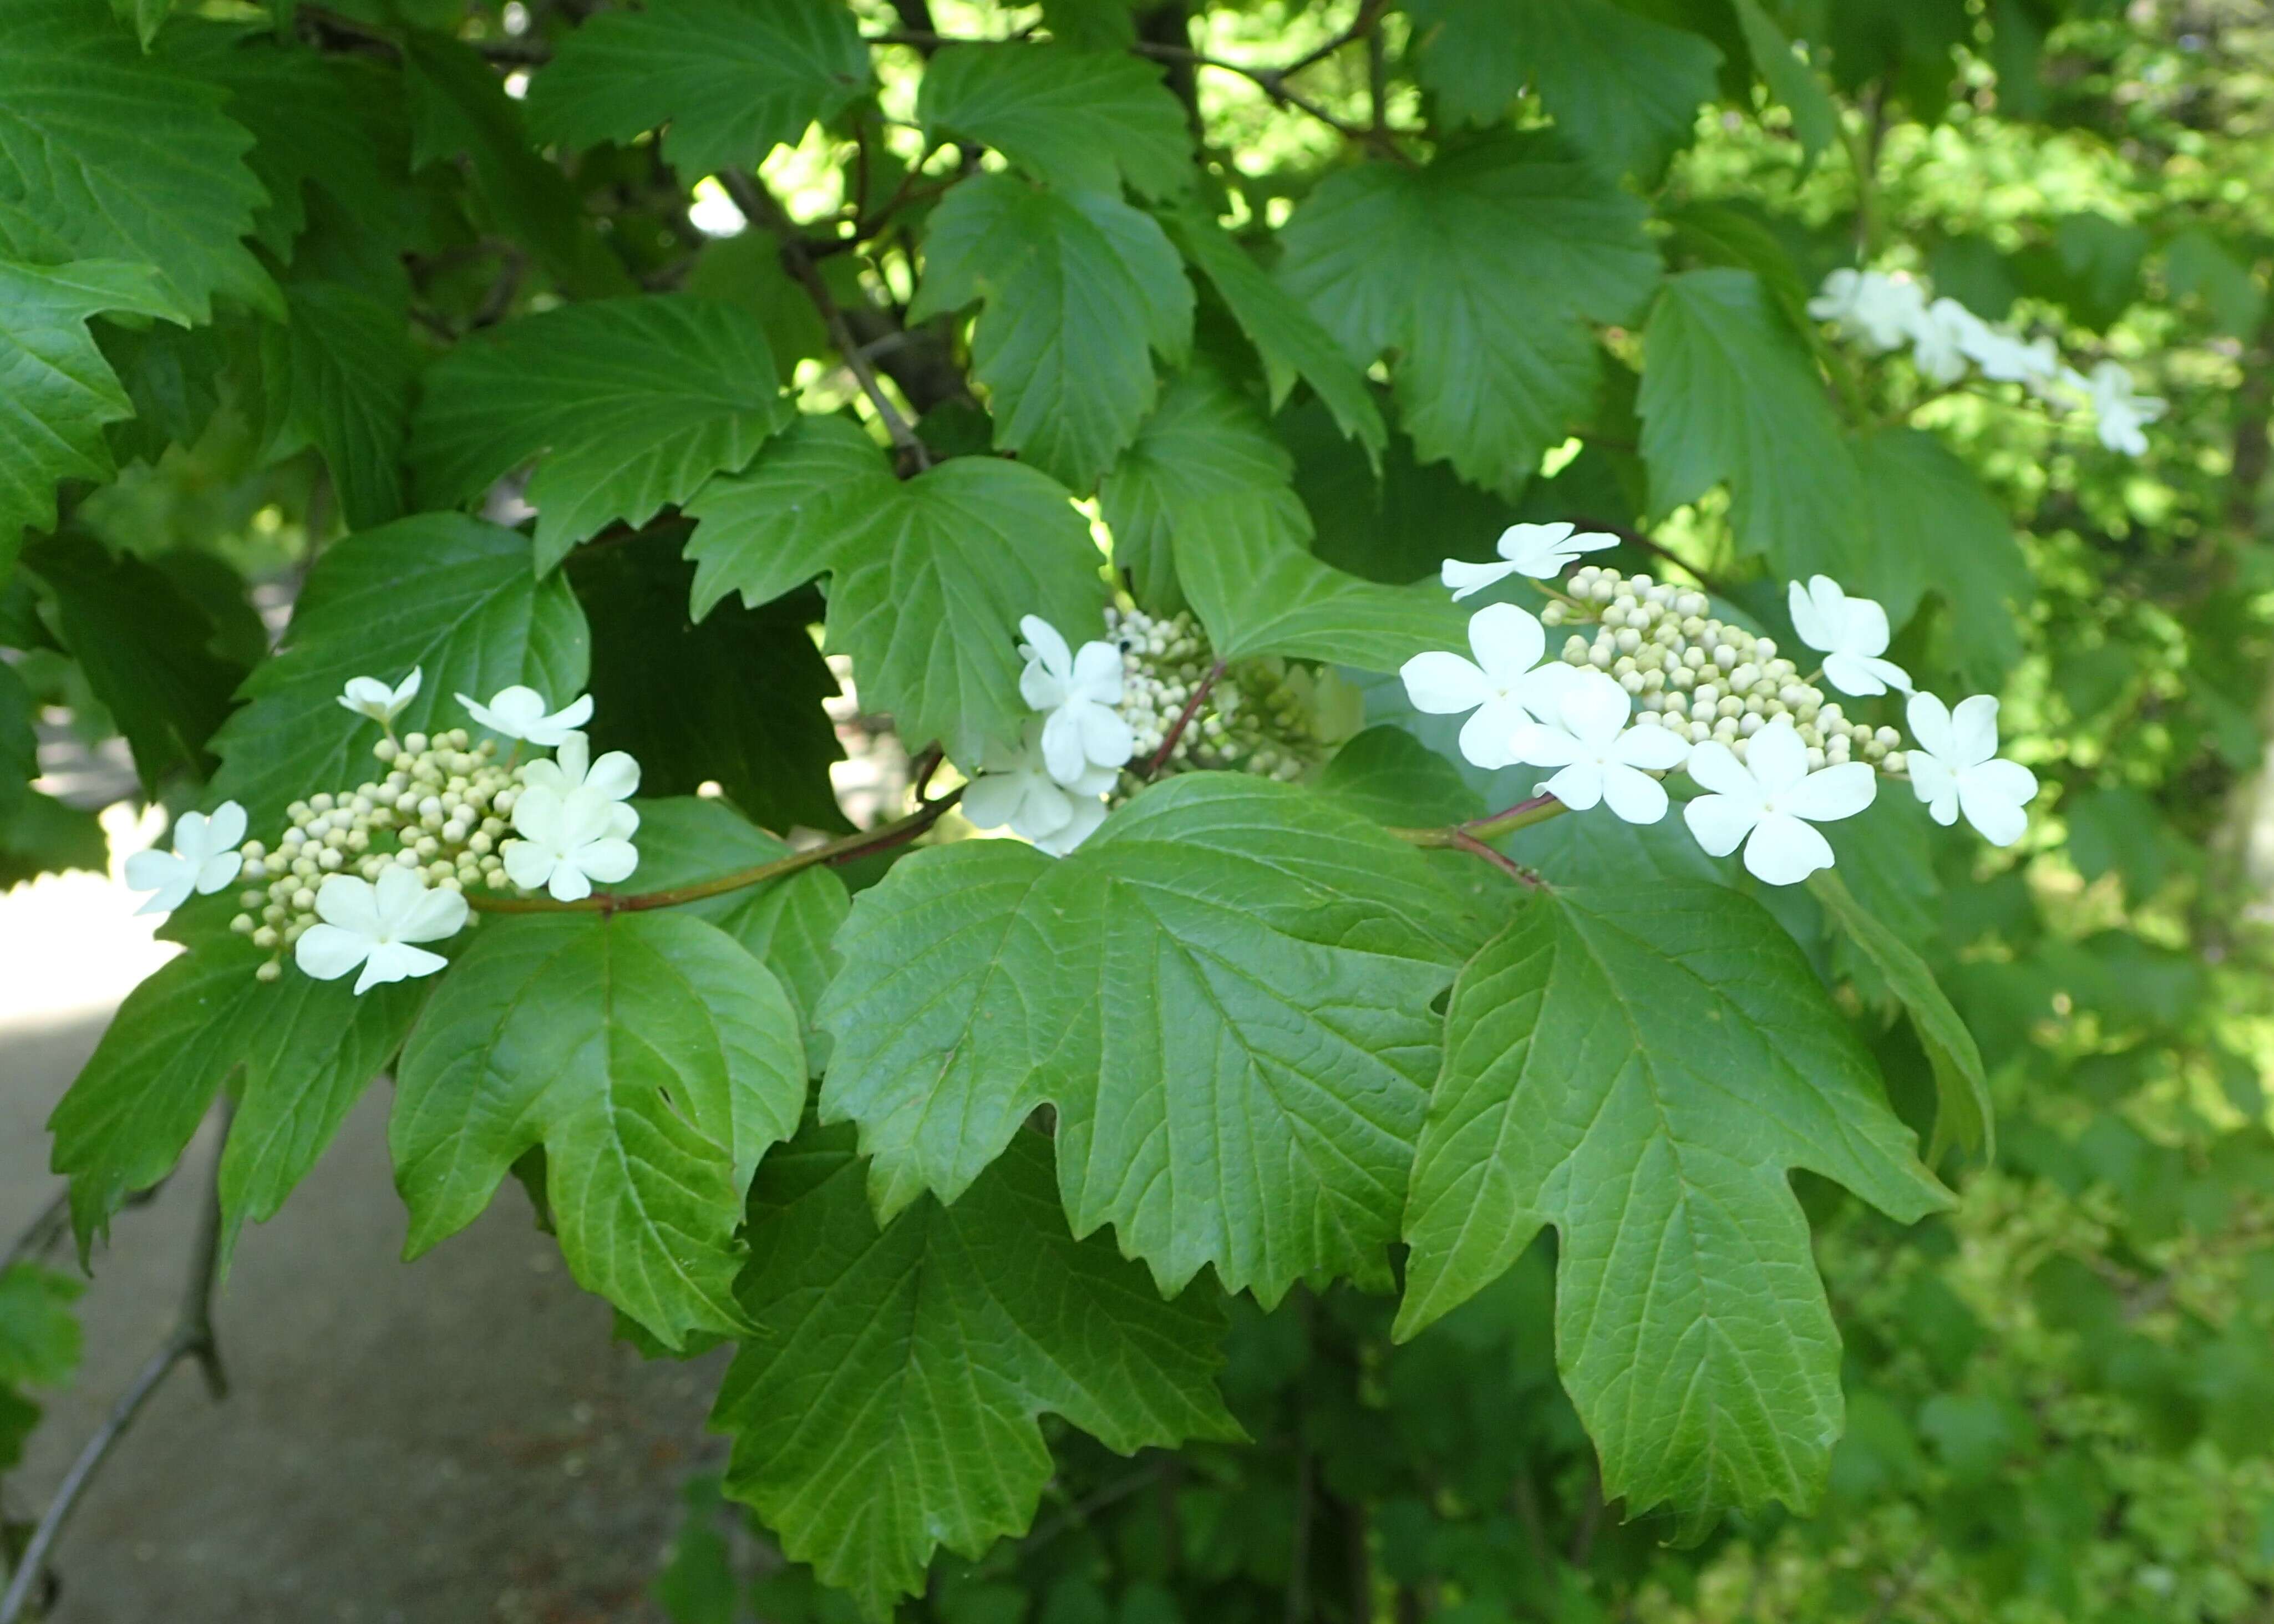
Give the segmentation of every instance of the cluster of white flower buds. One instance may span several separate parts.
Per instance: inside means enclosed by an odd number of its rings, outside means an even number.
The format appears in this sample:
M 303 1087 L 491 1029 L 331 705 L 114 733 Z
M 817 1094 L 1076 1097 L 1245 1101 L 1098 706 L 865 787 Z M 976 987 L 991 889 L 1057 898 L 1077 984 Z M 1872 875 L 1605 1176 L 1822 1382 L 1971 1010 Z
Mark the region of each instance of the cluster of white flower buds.
M 313 978 L 333 980 L 361 967 L 355 990 L 439 971 L 448 960 L 414 944 L 453 936 L 472 920 L 463 892 L 471 888 L 576 900 L 633 872 L 638 813 L 626 803 L 638 785 L 638 765 L 620 751 L 592 760 L 582 726 L 593 711 L 589 695 L 549 715 L 541 695 L 519 685 L 499 691 L 486 705 L 457 695 L 471 718 L 493 736 L 478 741 L 467 728 L 395 736 L 395 722 L 420 690 L 421 672 L 392 687 L 373 678 L 352 679 L 338 703 L 382 727 L 372 753 L 386 771 L 348 790 L 318 792 L 288 807 L 289 825 L 274 846 L 245 838 L 246 813 L 236 801 L 177 819 L 172 853 L 140 853 L 127 865 L 130 885 L 155 892 L 143 912 L 170 911 L 188 898 L 245 882 L 230 929 L 273 955 L 256 972 L 264 981 L 278 978 L 286 955 Z M 519 760 L 523 743 L 557 750 L 553 759 Z M 517 741 L 508 760 L 498 761 L 499 738 Z
M 1446 560 L 1442 578 L 1458 600 L 1513 574 L 1538 580 L 1553 599 L 1541 617 L 1504 602 L 1477 612 L 1469 627 L 1472 659 L 1445 650 L 1416 655 L 1400 672 L 1412 704 L 1427 713 L 1468 716 L 1458 741 L 1465 759 L 1487 770 L 1527 765 L 1560 769 L 1534 787 L 1575 812 L 1603 804 L 1629 823 L 1657 823 L 1671 805 L 1660 777 L 1682 767 L 1704 793 L 1686 801 L 1683 816 L 1703 846 L 1717 856 L 1743 848 L 1746 868 L 1767 883 L 1790 884 L 1834 862 L 1833 849 L 1813 825 L 1853 816 L 1872 802 L 1879 774 L 1906 778 L 1939 823 L 1963 815 L 1990 840 L 2008 845 L 2022 834 L 2037 780 L 2022 765 L 1997 759 L 1996 698 L 1974 695 L 1951 711 L 1884 655 L 1891 635 L 1884 608 L 1821 575 L 1789 584 L 1788 608 L 1801 643 L 1821 655 L 1820 671 L 1806 673 L 1770 639 L 1712 615 L 1703 592 L 1591 566 L 1574 573 L 1566 589 L 1550 585 L 1579 554 L 1615 545 L 1615 538 L 1561 524 L 1511 526 L 1497 545 L 1502 563 L 1482 566 Z M 1851 719 L 1818 683 L 1852 697 L 1907 693 L 1912 741 L 1893 726 Z M 1569 635 L 1560 658 L 1547 656 L 1548 626 L 1593 626 Z
M 1217 675 L 1159 769 L 1161 774 L 1193 770 L 1239 771 L 1291 782 L 1314 771 L 1350 729 L 1337 725 L 1355 718 L 1363 702 L 1334 675 L 1269 658 L 1242 662 Z M 1190 613 L 1159 620 L 1137 609 L 1106 609 L 1107 636 L 1121 650 L 1124 685 L 1120 712 L 1133 731 L 1137 757 L 1149 759 L 1156 754 L 1214 665 L 1214 651 Z
M 2165 402 L 2135 394 L 2129 370 L 2112 359 L 2103 359 L 2086 375 L 2063 362 L 2051 336 L 2025 340 L 2008 326 L 1987 322 L 1949 297 L 1933 297 L 1924 282 L 1909 275 L 1842 267 L 1831 272 L 1807 308 L 1811 315 L 1831 323 L 1878 354 L 1909 347 L 1920 376 L 1936 386 L 1954 385 L 1977 368 L 1990 381 L 2016 383 L 2051 404 L 2090 406 L 2100 442 L 2111 450 L 2137 457 L 2148 449 L 2143 427 L 2164 415 Z

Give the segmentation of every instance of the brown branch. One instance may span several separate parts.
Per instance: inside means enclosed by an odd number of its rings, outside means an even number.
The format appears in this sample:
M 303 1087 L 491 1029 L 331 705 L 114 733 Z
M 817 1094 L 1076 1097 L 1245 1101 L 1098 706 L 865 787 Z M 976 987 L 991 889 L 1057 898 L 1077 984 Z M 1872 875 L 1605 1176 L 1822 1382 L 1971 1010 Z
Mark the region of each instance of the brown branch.
M 1698 583 L 1710 594 L 1726 598 L 1729 596 L 1726 588 L 1701 568 L 1685 560 L 1663 544 L 1644 532 L 1629 526 L 1592 517 L 1568 515 L 1566 521 L 1580 530 L 1591 530 L 1614 535 L 1623 542 L 1659 556 L 1677 566 Z
M 1167 763 L 1175 748 L 1216 682 L 1226 671 L 1226 662 L 1219 658 L 1209 669 L 1196 686 L 1153 756 L 1144 764 L 1140 776 L 1148 779 L 1156 777 Z
M 862 346 L 815 264 L 802 234 L 771 192 L 753 177 L 730 169 L 721 171 L 719 177 L 733 201 L 754 224 L 762 225 L 777 237 L 783 267 L 802 286 L 821 316 L 846 364 L 884 425 L 895 447 L 919 472 L 931 466 L 931 455 L 905 416 L 884 392 L 876 372 L 862 353 Z

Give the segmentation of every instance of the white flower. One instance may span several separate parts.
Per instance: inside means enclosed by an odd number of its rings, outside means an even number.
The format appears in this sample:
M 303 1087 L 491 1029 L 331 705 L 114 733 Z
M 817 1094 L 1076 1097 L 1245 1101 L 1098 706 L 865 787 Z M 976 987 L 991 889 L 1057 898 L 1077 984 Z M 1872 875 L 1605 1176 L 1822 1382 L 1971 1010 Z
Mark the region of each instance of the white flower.
M 398 686 L 390 688 L 383 680 L 361 676 L 350 679 L 338 702 L 341 706 L 389 727 L 420 690 L 423 679 L 423 669 L 416 667 Z
M 1555 719 L 1557 695 L 1579 672 L 1558 661 L 1541 666 L 1547 635 L 1539 619 L 1517 605 L 1502 604 L 1486 606 L 1471 618 L 1468 632 L 1475 662 L 1448 651 L 1428 651 L 1408 659 L 1399 672 L 1414 708 L 1434 715 L 1475 711 L 1463 728 L 1458 741 L 1464 756 L 1476 765 L 1492 770 L 1513 763 L 1508 743 L 1519 725 L 1534 718 Z
M 593 882 L 614 883 L 629 876 L 639 859 L 628 837 L 637 826 L 637 813 L 591 786 L 563 791 L 543 786 L 524 790 L 513 803 L 513 825 L 522 838 L 505 841 L 500 851 L 508 878 L 525 890 L 546 889 L 556 900 L 575 901 L 590 895 Z
M 1885 609 L 1873 599 L 1849 597 L 1835 581 L 1818 574 L 1803 587 L 1799 582 L 1789 583 L 1788 607 L 1796 632 L 1804 644 L 1825 654 L 1823 675 L 1835 688 L 1852 695 L 1879 695 L 1892 688 L 1909 693 L 1913 686 L 1908 673 L 1882 657 L 1891 637 Z
M 2048 335 L 2026 342 L 2009 332 L 1984 324 L 1964 341 L 1968 354 L 1992 381 L 2021 383 L 2040 395 L 2046 394 L 2063 370 L 2053 340 Z
M 1969 357 L 1990 331 L 1987 325 L 1956 300 L 1946 297 L 1936 299 L 1921 312 L 1911 327 L 1914 361 L 1922 375 L 1936 384 L 1952 384 L 1965 375 Z
M 2025 805 L 2036 797 L 2039 786 L 2034 773 L 2019 763 L 1997 758 L 1999 701 L 1992 695 L 1977 695 L 1962 700 L 1953 711 L 1931 694 L 1919 693 L 1910 699 L 1907 711 L 1914 742 L 1907 756 L 1913 790 L 1938 823 L 1950 826 L 1962 810 L 1969 823 L 1995 846 L 2008 846 L 2018 840 L 2026 829 Z
M 1878 351 L 1893 350 L 1910 340 L 1926 306 L 1924 289 L 1908 278 L 1875 272 L 1841 269 L 1829 274 L 1819 294 L 1807 305 L 1810 315 L 1833 321 Z
M 1561 689 L 1553 723 L 1525 722 L 1516 728 L 1509 750 L 1517 762 L 1562 769 L 1539 786 L 1573 811 L 1585 811 L 1601 801 L 1623 821 L 1653 824 L 1664 816 L 1669 802 L 1666 790 L 1648 772 L 1667 771 L 1681 764 L 1690 751 L 1689 742 L 1660 726 L 1628 727 L 1633 701 L 1623 687 L 1608 676 L 1593 670 L 1579 673 Z
M 2113 360 L 2103 360 L 2096 365 L 2089 378 L 2068 377 L 2087 394 L 2097 416 L 2097 433 L 2104 447 L 2134 457 L 2142 455 L 2149 447 L 2142 427 L 2162 417 L 2167 403 L 2160 398 L 2134 395 L 2129 370 Z
M 174 823 L 171 853 L 152 849 L 134 853 L 125 861 L 124 876 L 130 889 L 155 892 L 137 913 L 162 914 L 180 906 L 192 892 L 209 895 L 228 886 L 240 873 L 243 859 L 237 848 L 245 838 L 248 819 L 244 807 L 233 801 L 223 802 L 210 816 L 192 811 L 183 814 Z
M 1831 846 L 1811 824 L 1851 816 L 1871 804 L 1876 793 L 1876 775 L 1871 764 L 1854 762 L 1809 771 L 1806 748 L 1788 718 L 1779 717 L 1751 737 L 1742 763 L 1725 745 L 1712 740 L 1693 748 L 1686 765 L 1690 776 L 1708 793 L 1684 806 L 1684 819 L 1703 847 L 1715 856 L 1726 855 L 1744 841 L 1744 866 L 1767 884 L 1792 884 L 1835 861 Z
M 1084 841 L 1101 826 L 1108 813 L 1103 801 L 1096 797 L 1080 797 L 1072 801 L 1072 816 L 1066 823 L 1050 834 L 1035 838 L 1033 843 L 1036 849 L 1054 857 L 1065 856 Z
M 1043 720 L 1036 717 L 1027 723 L 1021 748 L 1013 750 L 990 746 L 963 795 L 960 809 L 975 826 L 984 829 L 1008 826 L 1013 833 L 1038 844 L 1063 833 L 1081 817 L 1085 797 L 1094 798 L 1112 787 L 1118 775 L 1113 768 L 1092 767 L 1071 786 L 1061 785 L 1050 772 L 1043 758 Z
M 624 751 L 606 752 L 596 763 L 591 759 L 589 736 L 580 732 L 571 732 L 560 741 L 554 759 L 533 761 L 522 770 L 524 786 L 532 788 L 545 788 L 563 795 L 578 789 L 589 789 L 612 801 L 626 801 L 637 791 L 641 771 L 636 760 Z
M 410 944 L 450 937 L 464 926 L 469 914 L 464 897 L 453 890 L 429 889 L 418 873 L 403 865 L 389 864 L 373 883 L 353 875 L 335 874 L 326 879 L 316 895 L 315 908 L 322 921 L 310 927 L 298 939 L 294 956 L 298 968 L 315 980 L 335 981 L 359 965 L 363 967 L 353 990 L 359 996 L 374 985 L 431 974 L 448 964 L 443 956 Z
M 1442 563 L 1441 580 L 1458 602 L 1515 573 L 1544 581 L 1557 578 L 1581 553 L 1616 545 L 1617 537 L 1601 532 L 1575 533 L 1571 523 L 1517 523 L 1503 530 L 1495 547 L 1504 564 L 1472 564 L 1448 558 Z
M 462 692 L 456 697 L 478 725 L 505 737 L 524 741 L 542 748 L 553 748 L 591 718 L 594 705 L 590 695 L 582 695 L 556 713 L 546 714 L 544 697 L 527 686 L 516 685 L 501 689 L 485 706 Z
M 1095 768 L 1118 769 L 1130 760 L 1135 748 L 1134 733 L 1115 708 L 1122 700 L 1124 674 L 1121 652 L 1114 643 L 1094 640 L 1074 653 L 1054 627 L 1030 614 L 1020 620 L 1021 653 L 1028 661 L 1020 676 L 1020 692 L 1029 707 L 1048 713 L 1040 740 L 1050 774 L 1063 785 L 1073 786 Z

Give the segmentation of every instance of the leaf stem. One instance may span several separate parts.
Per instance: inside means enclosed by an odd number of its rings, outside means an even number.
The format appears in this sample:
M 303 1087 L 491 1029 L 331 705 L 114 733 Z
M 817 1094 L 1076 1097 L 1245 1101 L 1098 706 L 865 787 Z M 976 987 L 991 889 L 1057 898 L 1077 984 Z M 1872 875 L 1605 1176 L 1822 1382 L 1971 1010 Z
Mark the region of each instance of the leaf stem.
M 930 830 L 962 796 L 960 786 L 937 798 L 923 801 L 915 811 L 890 823 L 775 860 L 684 885 L 642 893 L 597 892 L 575 901 L 561 901 L 547 897 L 511 898 L 468 895 L 468 905 L 478 913 L 508 914 L 594 912 L 604 916 L 679 906 L 760 884 L 817 866 L 838 864 L 906 844 Z
M 1141 776 L 1149 780 L 1157 776 L 1166 764 L 1173 750 L 1216 682 L 1226 670 L 1226 661 L 1218 658 L 1198 683 L 1155 753 L 1145 764 Z
M 1551 794 L 1540 793 L 1504 809 L 1453 825 L 1433 828 L 1391 828 L 1387 832 L 1410 844 L 1427 848 L 1459 850 L 1483 859 L 1529 887 L 1541 884 L 1538 874 L 1495 849 L 1489 842 L 1507 834 L 1562 815 L 1568 808 Z

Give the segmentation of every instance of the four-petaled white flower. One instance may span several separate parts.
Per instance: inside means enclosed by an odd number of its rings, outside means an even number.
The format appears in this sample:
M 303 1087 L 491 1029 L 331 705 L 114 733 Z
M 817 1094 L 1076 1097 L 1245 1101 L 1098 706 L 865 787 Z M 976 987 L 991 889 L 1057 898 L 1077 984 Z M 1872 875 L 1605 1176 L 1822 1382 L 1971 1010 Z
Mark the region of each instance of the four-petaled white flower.
M 1852 816 L 1871 804 L 1877 792 L 1873 767 L 1858 761 L 1809 771 L 1806 748 L 1788 718 L 1780 717 L 1751 736 L 1743 762 L 1718 741 L 1695 746 L 1685 766 L 1691 778 L 1710 793 L 1689 801 L 1683 818 L 1703 847 L 1715 856 L 1726 855 L 1744 842 L 1743 865 L 1757 877 L 1770 885 L 1793 884 L 1835 861 L 1830 844 L 1811 824 Z
M 322 921 L 310 927 L 296 943 L 295 961 L 302 972 L 317 980 L 335 981 L 360 965 L 363 970 L 352 990 L 358 996 L 379 984 L 430 974 L 446 966 L 444 957 L 413 944 L 447 938 L 463 929 L 469 915 L 464 896 L 452 890 L 428 888 L 420 876 L 407 866 L 389 864 L 373 883 L 353 875 L 335 874 L 326 879 L 316 895 L 315 908 Z
M 1124 672 L 1121 651 L 1114 643 L 1093 640 L 1074 652 L 1056 628 L 1037 616 L 1027 615 L 1019 623 L 1024 641 L 1019 649 L 1028 662 L 1020 676 L 1020 693 L 1030 708 L 1047 713 L 1040 741 L 1048 771 L 1061 784 L 1073 787 L 1096 769 L 1118 769 L 1130 759 L 1136 745 L 1133 732 L 1115 708 L 1123 699 Z
M 2063 371 L 2054 340 L 2045 335 L 2027 342 L 2010 334 L 1984 324 L 1966 340 L 1968 355 L 1992 381 L 2021 383 L 2040 396 L 2046 395 Z
M 629 838 L 637 826 L 637 812 L 594 788 L 582 787 L 564 792 L 542 786 L 524 790 L 515 801 L 511 818 L 520 838 L 505 841 L 500 851 L 508 878 L 525 890 L 546 890 L 558 901 L 576 901 L 591 894 L 594 882 L 612 884 L 629 877 L 639 858 Z
M 2097 415 L 2097 433 L 2103 446 L 2133 457 L 2144 455 L 2149 446 L 2142 428 L 2163 417 L 2167 403 L 2160 398 L 2135 395 L 2129 370 L 2114 360 L 2102 360 L 2087 378 L 2070 372 L 2066 380 L 2085 392 Z
M 1853 696 L 1879 695 L 1893 688 L 1909 694 L 1914 685 L 1904 669 L 1882 657 L 1891 637 L 1885 608 L 1873 599 L 1849 597 L 1833 579 L 1818 574 L 1806 584 L 1789 583 L 1788 607 L 1796 632 L 1804 644 L 1825 654 L 1822 674 L 1836 688 Z
M 1964 377 L 1969 359 L 1992 335 L 1987 324 L 1955 299 L 1946 297 L 1937 298 L 1922 312 L 1911 329 L 1914 361 L 1921 374 L 1934 384 L 1951 384 Z
M 1043 758 L 1043 720 L 1038 717 L 1027 722 L 1020 748 L 1013 749 L 991 745 L 978 763 L 979 769 L 964 792 L 960 808 L 975 827 L 989 829 L 1008 826 L 1013 832 L 1058 855 L 1062 853 L 1044 841 L 1058 842 L 1086 821 L 1087 824 L 1064 847 L 1068 850 L 1103 820 L 1103 808 L 1096 798 L 1113 786 L 1118 775 L 1115 768 L 1092 767 L 1071 786 L 1052 777 Z M 1085 808 L 1096 808 L 1096 815 L 1093 819 Z
M 1479 565 L 1447 558 L 1442 564 L 1441 580 L 1458 602 L 1515 573 L 1544 581 L 1556 579 L 1581 553 L 1616 545 L 1616 537 L 1602 532 L 1577 532 L 1570 523 L 1517 523 L 1504 530 L 1495 548 L 1505 563 Z
M 616 803 L 627 801 L 637 791 L 641 771 L 635 758 L 622 751 L 610 751 L 594 761 L 591 758 L 589 736 L 580 732 L 571 732 L 561 740 L 553 759 L 534 761 L 522 770 L 525 787 L 546 789 L 562 795 L 584 788 Z
M 1653 824 L 1664 816 L 1669 802 L 1666 790 L 1649 772 L 1668 771 L 1681 764 L 1690 751 L 1689 742 L 1660 726 L 1628 727 L 1633 700 L 1618 682 L 1600 672 L 1585 671 L 1562 688 L 1551 723 L 1525 722 L 1516 727 L 1509 749 L 1515 762 L 1562 769 L 1536 787 L 1553 795 L 1571 811 L 1585 811 L 1601 802 L 1623 821 Z
M 1925 311 L 1926 299 L 1922 286 L 1908 278 L 1878 272 L 1842 268 L 1833 271 L 1807 308 L 1811 317 L 1836 322 L 1879 352 L 1894 350 L 1911 339 Z
M 423 669 L 416 667 L 400 684 L 391 688 L 383 680 L 361 676 L 350 679 L 338 702 L 343 707 L 389 727 L 421 689 Z
M 542 748 L 554 748 L 591 718 L 594 704 L 590 695 L 582 695 L 557 712 L 547 714 L 544 696 L 527 686 L 514 685 L 497 692 L 486 706 L 462 692 L 456 697 L 478 725 L 505 737 L 523 741 Z
M 1910 698 L 1907 712 L 1914 741 L 1907 756 L 1914 792 L 1939 824 L 1952 825 L 1962 810 L 1969 823 L 1995 846 L 2008 846 L 2019 839 L 2028 825 L 2024 806 L 2038 793 L 2036 775 L 2020 763 L 1997 758 L 1999 701 L 1992 695 L 1977 695 L 1963 700 L 1952 710 L 1933 695 L 1922 692 Z
M 1474 711 L 1458 736 L 1463 756 L 1478 766 L 1494 770 L 1514 763 L 1508 745 L 1518 725 L 1532 718 L 1556 720 L 1555 703 L 1563 688 L 1581 673 L 1560 661 L 1540 665 L 1546 642 L 1545 630 L 1538 618 L 1518 605 L 1502 604 L 1487 606 L 1470 619 L 1469 635 L 1474 662 L 1449 651 L 1432 650 L 1411 658 L 1399 673 L 1414 708 L 1435 715 Z
M 183 814 L 174 823 L 171 852 L 151 849 L 135 853 L 125 861 L 124 876 L 130 889 L 154 892 L 137 913 L 164 914 L 180 906 L 192 893 L 210 894 L 221 891 L 237 878 L 244 861 L 237 849 L 245 837 L 247 819 L 244 807 L 232 801 L 224 802 L 209 816 L 194 811 Z

